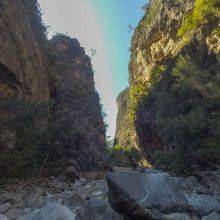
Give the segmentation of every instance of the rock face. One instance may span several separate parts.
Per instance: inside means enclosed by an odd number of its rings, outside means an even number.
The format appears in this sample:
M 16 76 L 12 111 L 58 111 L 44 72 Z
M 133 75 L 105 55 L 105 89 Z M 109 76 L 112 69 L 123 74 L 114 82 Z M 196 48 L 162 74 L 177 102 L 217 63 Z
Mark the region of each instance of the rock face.
M 129 142 L 131 138 L 130 136 L 131 130 L 129 129 L 130 123 L 129 125 L 128 112 L 128 108 L 129 102 L 128 104 L 129 96 L 129 88 L 127 88 L 124 90 L 118 95 L 117 100 L 118 113 L 117 118 L 117 128 L 115 136 L 115 141 L 114 145 L 118 144 L 122 146 L 126 146 L 132 144 Z M 126 131 L 123 130 L 127 129 L 126 130 Z
M 54 124 L 69 132 L 65 134 L 58 132 L 57 141 L 58 152 L 60 147 L 62 147 L 62 152 L 56 154 L 56 156 L 60 156 L 60 162 L 64 165 L 60 168 L 60 172 L 66 167 L 68 173 L 70 165 L 75 168 L 77 173 L 93 171 L 97 171 L 101 169 L 106 165 L 105 150 L 106 145 L 105 138 L 105 128 L 101 112 L 101 107 L 99 101 L 99 95 L 95 90 L 93 72 L 90 59 L 85 53 L 84 47 L 83 49 L 77 40 L 61 35 L 53 38 L 50 42 L 52 49 L 52 55 L 54 64 L 52 68 L 55 73 L 56 81 L 53 88 L 52 97 L 54 101 Z
M 129 75 L 130 83 L 128 95 L 126 95 L 127 113 L 122 116 L 125 100 L 119 96 L 119 117 L 116 134 L 116 138 L 118 143 L 124 144 L 125 140 L 125 132 L 129 134 L 125 144 L 128 144 L 132 147 L 139 148 L 146 159 L 152 164 L 161 168 L 171 169 L 177 172 L 187 172 L 198 166 L 203 167 L 208 167 L 210 163 L 218 164 L 219 159 L 217 155 L 219 155 L 218 147 L 219 141 L 215 132 L 220 128 L 215 122 L 219 120 L 218 107 L 213 103 L 218 103 L 219 97 L 219 56 L 220 52 L 219 43 L 219 4 L 214 0 L 209 2 L 209 7 L 204 2 L 189 0 L 180 1 L 162 0 L 152 0 L 146 8 L 146 14 L 139 23 L 134 33 L 131 46 L 131 56 L 129 68 Z M 173 164 L 169 164 L 170 158 L 174 158 Z M 130 126 L 126 126 L 125 121 L 129 120 Z M 126 130 L 122 125 L 123 122 Z
M 111 172 L 107 174 L 108 194 L 109 202 L 114 209 L 122 215 L 129 219 L 199 219 L 202 217 L 210 215 L 216 216 L 215 212 L 220 212 L 220 202 L 217 198 L 218 194 L 213 195 L 213 191 L 207 195 L 200 193 L 195 193 L 197 187 L 202 187 L 199 183 L 193 184 L 193 182 L 188 179 L 171 177 L 170 175 L 153 169 L 140 172 L 140 171 L 128 169 L 118 169 L 118 171 Z
M 75 178 L 88 172 L 95 172 L 102 169 L 105 165 L 106 146 L 105 141 L 105 131 L 98 94 L 95 90 L 93 72 L 90 59 L 77 40 L 65 36 L 59 35 L 48 41 L 45 34 L 46 29 L 42 23 L 39 8 L 36 0 L 24 0 L 12 1 L 0 0 L 0 44 L 1 48 L 0 55 L 0 137 L 0 177 L 9 177 L 36 176 L 36 174 L 52 175 L 65 174 L 66 170 L 71 178 Z
M 0 81 L 1 85 L 1 95 L 9 96 L 9 89 L 17 93 L 20 92 L 23 97 L 41 101 L 43 100 L 48 101 L 49 97 L 49 90 L 46 70 L 47 64 L 47 60 L 45 52 L 42 48 L 46 41 L 46 37 L 44 33 L 44 28 L 41 24 L 41 20 L 35 0 L 27 1 L 17 1 L 16 4 L 11 0 L 1 0 L 0 5 L 0 27 L 1 31 L 0 38 L 1 51 L 0 54 L 0 67 L 1 77 Z M 5 88 L 9 87 L 8 90 Z

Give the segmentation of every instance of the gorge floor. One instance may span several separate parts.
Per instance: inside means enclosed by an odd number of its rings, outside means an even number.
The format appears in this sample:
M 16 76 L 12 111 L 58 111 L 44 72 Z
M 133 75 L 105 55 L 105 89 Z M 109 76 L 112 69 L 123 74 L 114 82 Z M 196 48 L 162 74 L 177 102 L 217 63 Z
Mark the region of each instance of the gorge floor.
M 93 180 L 82 178 L 75 181 L 70 181 L 66 176 L 52 177 L 48 179 L 43 179 L 24 181 L 16 181 L 12 184 L 8 184 L 0 188 L 0 220 L 47 220 L 51 219 L 58 220 L 102 220 L 145 219 L 196 220 L 203 219 L 218 220 L 220 216 L 220 196 L 219 185 L 220 171 L 203 173 L 199 182 L 196 176 L 186 178 L 180 177 L 172 177 L 168 174 L 158 170 L 148 169 L 142 170 L 127 168 L 118 168 L 114 167 L 112 171 L 108 173 L 107 179 Z M 167 193 L 173 196 L 179 196 L 178 190 L 182 193 L 186 199 L 185 209 L 179 207 L 180 202 L 170 204 L 166 197 Z M 144 206 L 148 205 L 149 213 L 153 212 L 158 214 L 158 216 L 146 216 L 142 219 L 135 216 L 140 210 L 134 208 L 136 204 L 140 204 Z M 124 211 L 120 206 L 120 202 L 124 202 L 126 209 L 134 214 L 133 217 L 125 215 Z M 142 202 L 147 189 L 151 195 L 145 205 Z M 158 208 L 159 206 L 165 207 L 169 205 L 169 212 L 163 208 Z M 156 180 L 153 187 L 151 187 L 152 180 Z M 114 211 L 112 207 L 122 214 L 123 216 Z M 163 175 L 166 179 L 162 180 L 162 187 L 160 186 Z M 173 187 L 179 189 L 173 192 Z M 161 187 L 159 192 L 157 186 Z M 125 178 L 129 175 L 129 180 Z M 132 186 L 129 185 L 131 180 Z M 162 196 L 158 197 L 158 193 Z M 177 205 L 177 209 L 173 208 Z M 156 205 L 157 208 L 152 208 Z

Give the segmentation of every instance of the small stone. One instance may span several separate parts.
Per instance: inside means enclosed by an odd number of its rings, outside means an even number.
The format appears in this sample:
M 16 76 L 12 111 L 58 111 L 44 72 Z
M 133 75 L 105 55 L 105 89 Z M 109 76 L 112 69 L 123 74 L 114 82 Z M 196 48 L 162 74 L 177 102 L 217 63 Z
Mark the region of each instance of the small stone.
M 86 184 L 85 189 L 87 189 L 91 188 L 91 185 L 87 185 Z
M 63 204 L 63 200 L 64 199 L 60 198 L 57 200 L 57 204 L 58 203 L 62 205 Z
M 26 205 L 28 208 L 39 209 L 37 208 L 42 208 L 44 205 L 44 201 L 42 196 L 37 197 L 37 195 L 31 194 L 29 198 L 26 203 Z
M 63 185 L 64 191 L 69 191 L 70 189 L 70 184 L 67 182 L 63 182 Z
M 98 197 L 94 197 L 90 199 L 92 200 L 86 201 L 84 205 L 80 207 L 79 212 L 77 212 L 77 219 L 94 220 L 124 220 L 124 217 L 121 216 L 113 210 L 108 202 L 109 201 L 104 201 L 97 198 Z
M 73 190 L 75 190 L 81 187 L 82 185 L 82 183 L 78 181 L 74 183 L 71 188 Z
M 41 220 L 75 220 L 75 215 L 70 209 L 65 206 L 61 205 L 57 203 L 48 203 L 46 206 L 40 209 L 37 209 L 27 215 L 20 218 L 19 220 L 32 220 L 36 219 Z
M 2 214 L 0 214 L 0 220 L 9 220 L 7 216 Z
M 160 170 L 154 170 L 156 169 L 147 168 L 149 169 L 142 170 L 140 171 L 145 173 L 148 174 L 158 174 L 164 172 Z
M 5 213 L 10 220 L 14 220 L 20 218 L 18 217 L 22 216 L 24 211 L 22 210 L 24 209 L 20 209 L 12 208 L 6 211 L 8 212 Z
M 81 182 L 82 186 L 86 185 L 87 180 L 85 178 L 81 178 L 80 177 L 79 182 Z
M 186 178 L 187 180 L 193 183 L 198 183 L 197 178 L 194 176 L 190 176 Z
M 25 216 L 26 215 L 30 213 L 32 210 L 31 208 L 25 208 L 24 211 Z
M 5 213 L 11 206 L 12 205 L 8 202 L 9 203 L 5 203 L 2 205 L 0 205 L 0 213 Z
M 164 220 L 191 220 L 190 216 L 188 214 L 184 213 L 173 213 L 165 215 L 161 218 Z
M 9 202 L 9 200 L 11 204 L 14 204 L 22 202 L 22 200 L 19 196 L 19 195 L 14 194 L 16 193 L 9 192 L 7 192 L 3 194 L 1 200 L 4 202 Z
M 69 201 L 71 205 L 79 205 L 83 203 L 83 199 L 81 195 L 78 193 L 73 193 L 70 198 Z
M 64 190 L 64 185 L 61 183 L 57 183 L 55 186 L 56 189 L 60 190 Z
M 55 196 L 50 193 L 47 193 L 45 198 L 47 199 L 45 200 L 50 200 Z
M 220 202 L 214 198 L 210 196 L 199 194 L 190 194 L 192 195 L 187 195 L 188 204 L 188 208 L 192 211 L 202 216 L 204 216 L 210 214 L 211 212 L 220 211 Z
M 195 192 L 197 193 L 209 195 L 211 194 L 210 190 L 206 187 L 202 185 L 199 185 L 199 186 L 195 188 Z
M 85 200 L 90 200 L 91 198 L 91 196 L 87 195 L 85 196 Z
M 60 182 L 64 182 L 68 180 L 67 176 L 66 176 L 62 174 L 60 174 L 57 178 L 58 181 Z
M 74 213 L 78 214 L 80 212 L 81 208 L 79 207 L 75 207 L 74 209 Z
M 96 192 L 93 192 L 92 195 L 97 197 L 102 195 L 104 194 L 100 191 Z
M 220 220 L 220 215 L 218 213 L 214 212 L 209 215 L 202 218 L 202 220 Z
M 28 190 L 24 189 L 23 189 L 19 191 L 18 194 L 21 199 L 24 200 L 29 196 L 29 194 Z
M 70 166 L 70 167 L 66 169 L 63 173 L 63 175 L 73 180 L 78 178 L 78 173 L 75 167 L 74 166 Z

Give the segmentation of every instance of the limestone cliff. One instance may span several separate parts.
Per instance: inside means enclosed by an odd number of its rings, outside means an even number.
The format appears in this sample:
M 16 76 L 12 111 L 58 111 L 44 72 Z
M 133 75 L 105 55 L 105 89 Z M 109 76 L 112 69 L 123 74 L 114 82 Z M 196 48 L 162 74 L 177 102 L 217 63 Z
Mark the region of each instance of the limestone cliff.
M 36 2 L 32 0 L 30 1 L 16 1 L 16 3 L 12 0 L 1 0 L 0 5 L 0 28 L 1 32 L 0 37 L 0 49 L 1 47 L 0 55 L 1 87 L 1 95 L 9 91 L 4 88 L 9 87 L 16 92 L 20 92 L 22 96 L 35 100 L 48 100 L 49 96 L 49 91 L 48 87 L 46 70 L 47 62 L 45 52 L 42 48 L 46 40 L 45 31 L 43 26 L 41 26 L 41 19 L 37 7 Z
M 128 116 L 128 106 L 129 92 L 129 88 L 127 88 L 124 90 L 118 95 L 117 100 L 118 113 L 117 118 L 117 129 L 116 131 L 114 145 L 118 144 L 122 146 L 126 146 L 131 144 L 130 141 L 131 131 Z
M 106 154 L 105 150 L 106 146 L 105 131 L 105 127 L 102 116 L 98 93 L 95 91 L 94 80 L 94 75 L 91 64 L 90 58 L 85 54 L 85 50 L 80 45 L 78 41 L 62 35 L 57 35 L 50 41 L 51 49 L 51 54 L 53 61 L 52 69 L 56 78 L 52 94 L 52 97 L 54 109 L 53 121 L 54 127 L 60 126 L 61 130 L 56 131 L 55 140 L 53 140 L 56 154 L 52 150 L 51 154 L 56 156 L 59 173 L 67 168 L 67 173 L 75 171 L 75 175 L 91 171 L 97 171 L 101 169 L 105 166 Z M 62 164 L 61 168 L 58 164 Z
M 219 130 L 219 100 L 220 96 L 219 79 L 219 56 L 220 52 L 219 23 L 219 2 L 215 0 L 203 0 L 199 1 L 187 0 L 152 0 L 146 7 L 146 13 L 135 30 L 131 47 L 131 56 L 129 68 L 130 84 L 128 102 L 128 116 L 131 127 L 131 146 L 139 146 L 142 153 L 153 165 L 182 172 L 187 172 L 193 168 L 204 167 L 218 163 L 219 147 L 219 140 L 217 134 Z M 122 143 L 124 139 L 124 135 L 120 135 L 118 142 Z M 123 132 L 120 125 L 116 134 Z M 122 116 L 121 121 L 125 121 Z
M 92 66 L 89 58 L 77 40 L 61 35 L 55 37 L 48 42 L 45 34 L 46 29 L 42 23 L 40 11 L 36 0 L 0 0 L 0 95 L 0 152 L 0 177 L 17 176 L 33 176 L 37 174 L 57 175 L 64 171 L 68 168 L 69 175 L 74 178 L 86 172 L 97 171 L 103 169 L 105 158 L 105 128 L 102 117 L 98 94 L 95 90 Z

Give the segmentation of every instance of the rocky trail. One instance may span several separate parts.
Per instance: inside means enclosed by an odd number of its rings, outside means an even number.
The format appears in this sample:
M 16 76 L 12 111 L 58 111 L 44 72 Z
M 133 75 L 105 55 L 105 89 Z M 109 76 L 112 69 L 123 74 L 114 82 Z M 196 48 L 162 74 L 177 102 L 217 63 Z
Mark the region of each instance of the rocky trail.
M 107 186 L 105 180 L 87 181 L 86 179 L 82 178 L 75 182 L 72 182 L 63 177 L 50 177 L 52 178 L 30 182 L 17 182 L 19 183 L 8 186 L 5 189 L 1 189 L 0 204 L 0 220 L 8 219 L 12 220 L 17 219 L 23 220 L 40 219 L 50 220 L 51 219 L 65 219 L 69 220 L 78 219 L 85 220 L 89 219 L 93 220 L 95 219 L 99 220 L 106 219 L 122 219 L 110 206 L 107 199 Z
M 57 220 L 108 220 L 139 219 L 200 220 L 216 220 L 220 219 L 220 188 L 219 184 L 220 176 L 220 170 L 213 172 L 203 172 L 199 181 L 195 176 L 186 178 L 178 177 L 173 177 L 166 173 L 158 170 L 148 169 L 143 170 L 127 168 L 114 167 L 112 171 L 108 173 L 106 179 L 88 181 L 84 177 L 72 183 L 66 176 L 53 177 L 36 181 L 16 182 L 0 189 L 0 220 L 51 220 L 49 219 Z

